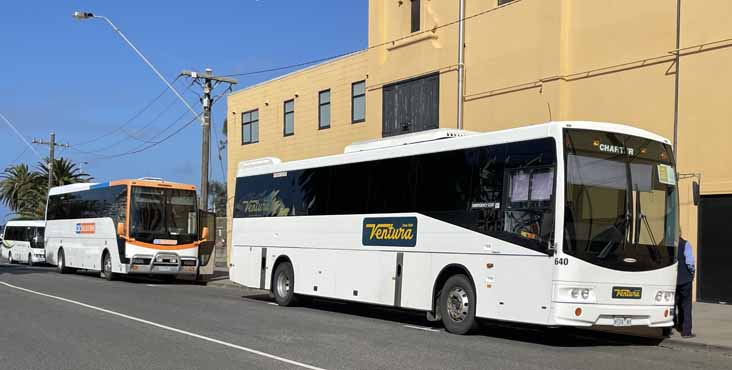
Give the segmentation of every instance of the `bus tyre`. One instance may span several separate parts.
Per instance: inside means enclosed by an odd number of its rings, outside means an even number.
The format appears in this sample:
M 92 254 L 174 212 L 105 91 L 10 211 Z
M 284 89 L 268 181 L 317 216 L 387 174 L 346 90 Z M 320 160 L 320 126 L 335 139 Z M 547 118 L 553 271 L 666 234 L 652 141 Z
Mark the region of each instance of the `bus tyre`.
M 455 334 L 466 334 L 477 328 L 477 322 L 475 318 L 475 309 L 476 305 L 475 292 L 469 279 L 463 274 L 451 276 L 445 283 L 439 297 L 439 307 L 440 313 L 445 329 L 449 332 Z
M 292 306 L 296 304 L 296 297 L 294 293 L 294 286 L 295 282 L 294 277 L 294 271 L 291 262 L 283 262 L 278 265 L 273 276 L 272 289 L 277 304 L 281 306 Z
M 12 253 L 10 252 L 8 252 L 8 263 L 10 264 L 14 264 L 13 258 L 12 257 Z
M 111 257 L 110 253 L 106 252 L 105 251 L 103 258 L 101 273 L 101 277 L 109 281 L 115 280 L 116 276 L 116 274 L 112 272 L 112 264 Z
M 57 261 L 57 272 L 62 274 L 66 274 L 70 272 L 70 270 L 66 265 L 65 257 L 63 249 L 58 250 Z
M 32 260 L 32 255 L 30 254 L 29 253 L 27 262 L 28 266 L 34 266 L 34 264 Z

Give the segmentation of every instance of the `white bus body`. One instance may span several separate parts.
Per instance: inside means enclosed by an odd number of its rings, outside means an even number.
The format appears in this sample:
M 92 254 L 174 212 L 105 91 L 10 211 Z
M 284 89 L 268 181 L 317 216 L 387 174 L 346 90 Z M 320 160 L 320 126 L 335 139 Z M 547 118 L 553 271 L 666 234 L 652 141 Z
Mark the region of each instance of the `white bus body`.
M 489 133 L 472 133 L 445 129 L 350 145 L 343 154 L 290 162 L 269 158 L 239 164 L 232 234 L 231 280 L 246 286 L 272 290 L 280 304 L 289 304 L 299 295 L 325 297 L 426 311 L 432 319 L 441 317 L 449 332 L 464 333 L 475 327 L 475 317 L 553 326 L 672 326 L 676 270 L 675 257 L 678 234 L 676 183 L 669 140 L 630 126 L 592 122 L 555 122 Z
M 12 262 L 19 262 L 31 265 L 45 262 L 44 235 L 45 221 L 9 221 L 5 227 L 3 234 L 0 238 L 2 242 L 0 249 L 2 252 L 2 256 Z
M 94 183 L 74 184 L 51 189 L 47 206 L 46 255 L 50 264 L 58 266 L 60 273 L 80 269 L 100 271 L 102 276 L 109 279 L 118 274 L 166 275 L 172 277 L 190 278 L 195 277 L 199 264 L 199 249 L 200 241 L 197 220 L 198 215 L 195 186 L 171 183 L 160 180 L 144 180 L 124 180 L 98 184 Z

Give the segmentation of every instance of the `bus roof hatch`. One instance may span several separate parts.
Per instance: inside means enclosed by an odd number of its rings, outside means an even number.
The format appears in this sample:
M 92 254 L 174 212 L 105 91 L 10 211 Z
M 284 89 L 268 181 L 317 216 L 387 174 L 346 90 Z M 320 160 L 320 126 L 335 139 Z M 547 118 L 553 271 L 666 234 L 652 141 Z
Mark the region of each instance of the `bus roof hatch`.
M 344 153 L 349 153 L 372 150 L 424 142 L 459 137 L 474 135 L 476 132 L 455 129 L 439 128 L 420 132 L 401 135 L 379 139 L 361 141 L 355 142 L 345 147 Z

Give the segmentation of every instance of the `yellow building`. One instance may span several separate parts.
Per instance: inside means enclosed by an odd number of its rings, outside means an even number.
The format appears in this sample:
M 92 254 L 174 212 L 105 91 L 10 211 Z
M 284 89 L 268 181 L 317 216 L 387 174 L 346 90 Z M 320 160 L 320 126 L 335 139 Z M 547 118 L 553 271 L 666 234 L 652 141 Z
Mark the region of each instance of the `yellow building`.
M 302 70 L 232 93 L 228 98 L 228 190 L 232 199 L 238 162 L 265 156 L 276 156 L 285 161 L 339 153 L 351 142 L 440 127 L 459 127 L 461 116 L 464 130 L 489 131 L 555 120 L 581 120 L 615 122 L 634 125 L 673 139 L 675 116 L 678 121 L 678 164 L 681 194 L 681 222 L 685 237 L 696 247 L 699 266 L 699 299 L 710 301 L 732 300 L 732 288 L 726 286 L 732 275 L 721 262 L 732 257 L 731 238 L 719 232 L 731 228 L 732 200 L 732 167 L 724 160 L 732 153 L 727 142 L 732 136 L 732 94 L 726 88 L 732 85 L 732 28 L 728 19 L 732 11 L 732 0 L 682 0 L 677 25 L 677 0 L 369 0 L 368 48 L 363 51 Z M 694 206 L 692 199 L 692 175 L 701 174 L 701 207 Z M 463 70 L 460 74 L 460 29 L 464 29 Z M 464 22 L 459 22 L 461 3 L 464 7 Z M 463 76 L 462 89 L 458 90 L 459 75 Z

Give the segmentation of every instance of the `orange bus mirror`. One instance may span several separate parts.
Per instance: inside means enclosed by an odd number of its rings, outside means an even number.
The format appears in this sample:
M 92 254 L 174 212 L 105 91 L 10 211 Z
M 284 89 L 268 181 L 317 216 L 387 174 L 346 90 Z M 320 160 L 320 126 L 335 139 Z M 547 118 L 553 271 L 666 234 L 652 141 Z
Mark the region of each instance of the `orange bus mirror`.
M 209 231 L 208 227 L 204 227 L 202 228 L 202 232 L 201 239 L 204 240 L 208 240 L 209 235 Z
M 121 223 L 121 222 L 117 224 L 117 228 L 116 229 L 118 236 L 124 236 L 125 232 L 125 227 L 124 223 Z

